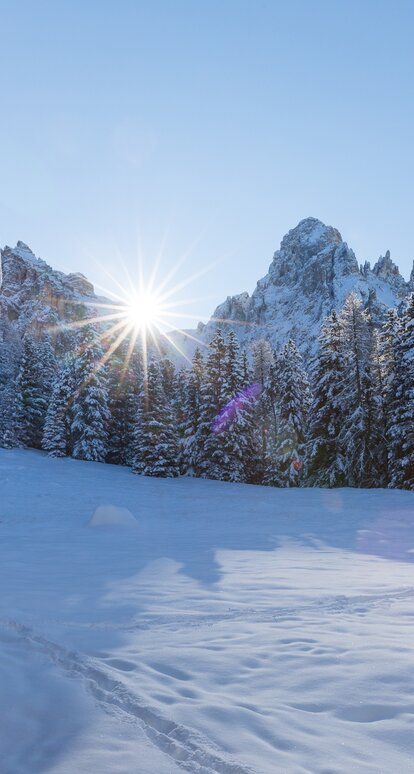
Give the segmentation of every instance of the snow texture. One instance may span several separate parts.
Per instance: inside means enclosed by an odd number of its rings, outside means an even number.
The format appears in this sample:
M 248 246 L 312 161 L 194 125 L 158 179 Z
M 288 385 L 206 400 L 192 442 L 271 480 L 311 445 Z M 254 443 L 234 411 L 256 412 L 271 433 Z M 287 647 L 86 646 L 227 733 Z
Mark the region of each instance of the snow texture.
M 409 773 L 413 771 L 414 659 L 412 644 L 414 585 L 414 510 L 412 493 L 394 490 L 276 489 L 187 478 L 159 479 L 134 476 L 125 468 L 66 459 L 50 459 L 39 451 L 0 450 L 0 682 L 0 759 L 3 774 L 90 774 L 178 774 L 179 770 L 200 774 L 350 774 Z M 114 509 L 126 509 L 140 522 L 137 530 L 85 528 L 86 514 L 101 513 L 109 502 Z

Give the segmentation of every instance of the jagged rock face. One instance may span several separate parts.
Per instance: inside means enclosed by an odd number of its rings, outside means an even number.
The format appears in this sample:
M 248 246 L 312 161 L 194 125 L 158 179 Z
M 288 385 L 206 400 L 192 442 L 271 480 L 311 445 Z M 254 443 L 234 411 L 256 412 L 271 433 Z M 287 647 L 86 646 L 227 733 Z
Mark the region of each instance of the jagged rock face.
M 19 241 L 14 249 L 7 246 L 1 251 L 0 314 L 11 321 L 15 321 L 22 334 L 28 326 L 43 327 L 56 325 L 62 320 L 69 321 L 80 317 L 80 303 L 84 297 L 94 298 L 93 285 L 81 274 L 66 274 L 54 270 L 44 261 L 36 257 L 27 245 Z
M 202 337 L 205 341 L 210 339 L 221 320 L 228 320 L 226 326 L 234 330 L 242 344 L 247 346 L 257 338 L 265 337 L 278 349 L 291 336 L 306 357 L 311 355 L 317 345 L 317 338 L 323 318 L 334 308 L 340 308 L 348 294 L 353 291 L 360 295 L 365 305 L 369 307 L 375 321 L 380 321 L 386 308 L 399 305 L 410 289 L 396 266 L 391 260 L 389 252 L 376 263 L 372 270 L 368 263 L 360 269 L 354 253 L 343 240 L 339 231 L 314 218 L 308 218 L 302 221 L 283 238 L 280 249 L 275 253 L 267 275 L 258 282 L 251 297 L 246 293 L 229 298 L 215 310 L 212 320 L 203 328 Z

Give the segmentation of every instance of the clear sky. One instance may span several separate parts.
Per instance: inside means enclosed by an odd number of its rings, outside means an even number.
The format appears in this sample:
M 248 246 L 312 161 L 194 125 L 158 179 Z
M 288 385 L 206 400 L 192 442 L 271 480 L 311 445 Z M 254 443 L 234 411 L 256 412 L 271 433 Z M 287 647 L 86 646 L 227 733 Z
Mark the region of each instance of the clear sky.
M 338 228 L 361 262 L 375 259 L 387 249 L 407 277 L 414 257 L 413 203 L 414 165 L 414 3 L 410 0 L 150 0 L 0 0 L 1 57 L 0 80 L 0 244 L 13 244 L 20 238 L 57 269 L 83 272 L 98 285 L 116 289 L 106 270 L 125 283 L 122 260 L 133 274 L 139 248 L 148 274 L 155 257 L 162 250 L 159 277 L 165 275 L 183 254 L 189 254 L 175 275 L 178 282 L 212 265 L 177 297 L 197 299 L 185 311 L 200 320 L 228 295 L 249 289 L 264 275 L 284 233 L 310 214 Z

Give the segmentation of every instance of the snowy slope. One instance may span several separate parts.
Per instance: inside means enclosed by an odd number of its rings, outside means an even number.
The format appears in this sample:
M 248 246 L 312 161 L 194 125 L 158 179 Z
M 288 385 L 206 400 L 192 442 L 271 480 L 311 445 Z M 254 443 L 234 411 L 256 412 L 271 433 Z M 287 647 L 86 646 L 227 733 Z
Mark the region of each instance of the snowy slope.
M 396 491 L 274 489 L 191 479 L 150 479 L 134 476 L 126 469 L 65 459 L 51 460 L 39 452 L 0 450 L 0 664 L 1 696 L 0 756 L 2 774 L 84 774 L 88 772 L 234 774 L 328 774 L 409 772 L 413 771 L 414 660 L 412 634 L 414 611 L 414 513 L 412 493 Z

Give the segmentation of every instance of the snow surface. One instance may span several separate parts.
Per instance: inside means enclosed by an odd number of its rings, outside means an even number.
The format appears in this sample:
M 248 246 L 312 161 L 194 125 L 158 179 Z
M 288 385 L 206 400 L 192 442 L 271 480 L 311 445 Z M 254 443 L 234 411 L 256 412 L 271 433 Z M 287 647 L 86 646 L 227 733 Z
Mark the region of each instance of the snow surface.
M 283 490 L 189 479 L 159 480 L 135 476 L 127 469 L 66 459 L 49 459 L 41 453 L 21 450 L 0 450 L 0 562 L 0 757 L 2 774 L 91 774 L 178 774 L 179 770 L 201 774 L 329 774 L 413 772 L 414 658 L 412 643 L 414 616 L 414 502 L 412 492 L 376 490 Z M 110 504 L 113 509 L 127 509 L 137 521 L 137 529 L 88 529 L 88 523 L 99 507 Z
M 92 517 L 88 523 L 88 525 L 92 527 L 111 526 L 111 527 L 136 526 L 137 522 L 135 518 L 127 508 L 121 508 L 117 506 L 109 505 L 99 505 L 96 509 Z

